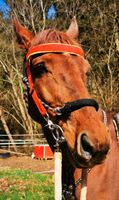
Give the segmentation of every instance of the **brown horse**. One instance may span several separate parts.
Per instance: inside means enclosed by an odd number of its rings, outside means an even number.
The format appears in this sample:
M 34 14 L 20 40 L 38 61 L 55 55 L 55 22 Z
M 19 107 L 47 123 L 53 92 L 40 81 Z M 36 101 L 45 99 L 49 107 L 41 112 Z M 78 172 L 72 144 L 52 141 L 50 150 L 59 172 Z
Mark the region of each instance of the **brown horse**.
M 81 168 L 93 168 L 90 172 L 88 178 L 88 190 L 87 199 L 90 200 L 94 199 L 97 200 L 117 200 L 119 195 L 118 182 L 118 167 L 119 163 L 117 159 L 117 154 L 119 150 L 116 143 L 115 135 L 110 135 L 109 130 L 103 122 L 103 113 L 100 108 L 97 113 L 97 104 L 90 96 L 86 87 L 86 74 L 90 66 L 88 62 L 84 58 L 83 51 L 76 39 L 78 35 L 78 26 L 75 18 L 73 18 L 71 25 L 66 33 L 50 29 L 40 32 L 34 36 L 29 30 L 24 27 L 13 17 L 13 24 L 20 47 L 27 52 L 26 60 L 25 64 L 29 83 L 28 95 L 29 113 L 32 117 L 34 119 L 42 125 L 45 135 L 53 151 L 55 150 L 56 146 L 62 151 L 63 157 L 63 170 L 62 179 L 64 195 L 66 199 L 80 199 L 80 185 L 76 183 L 79 180 Z M 110 147 L 110 138 L 112 138 L 111 149 L 106 161 L 103 163 Z M 38 96 L 40 100 L 40 104 L 38 101 Z M 113 130 L 115 128 L 111 125 Z M 102 164 L 95 167 L 98 164 Z

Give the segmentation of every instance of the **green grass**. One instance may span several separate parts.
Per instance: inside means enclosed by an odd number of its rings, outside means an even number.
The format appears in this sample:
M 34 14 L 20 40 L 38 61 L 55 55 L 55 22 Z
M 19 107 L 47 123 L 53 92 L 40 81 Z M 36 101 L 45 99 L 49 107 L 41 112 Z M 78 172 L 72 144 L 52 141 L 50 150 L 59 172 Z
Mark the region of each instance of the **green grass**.
M 30 171 L 24 170 L 2 170 L 4 171 L 0 171 L 0 200 L 53 200 L 54 198 L 54 189 L 53 176 L 51 175 L 47 175 L 35 174 Z

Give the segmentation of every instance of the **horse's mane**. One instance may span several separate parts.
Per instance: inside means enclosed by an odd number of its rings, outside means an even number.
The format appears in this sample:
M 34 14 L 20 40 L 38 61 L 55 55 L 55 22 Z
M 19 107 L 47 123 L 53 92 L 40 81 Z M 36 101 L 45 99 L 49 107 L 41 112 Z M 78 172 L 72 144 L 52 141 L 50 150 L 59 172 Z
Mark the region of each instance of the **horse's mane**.
M 61 43 L 75 45 L 79 45 L 77 41 L 70 37 L 64 32 L 59 31 L 50 29 L 46 29 L 48 30 L 45 30 L 41 32 L 38 33 L 34 38 L 31 43 L 31 47 L 32 47 L 39 44 L 52 43 Z

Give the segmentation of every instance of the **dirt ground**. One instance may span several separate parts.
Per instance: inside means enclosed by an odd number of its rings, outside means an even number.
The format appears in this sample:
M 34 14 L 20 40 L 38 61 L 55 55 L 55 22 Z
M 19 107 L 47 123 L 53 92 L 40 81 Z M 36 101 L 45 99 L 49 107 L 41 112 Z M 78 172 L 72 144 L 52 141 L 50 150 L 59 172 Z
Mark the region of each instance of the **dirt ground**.
M 12 169 L 10 168 L 19 169 L 25 169 L 30 170 L 34 172 L 40 172 L 45 171 L 49 173 L 51 172 L 52 173 L 54 169 L 54 161 L 52 160 L 47 160 L 33 159 L 29 156 L 30 157 L 26 156 L 11 156 L 8 158 L 0 158 L 0 170 L 5 169 Z

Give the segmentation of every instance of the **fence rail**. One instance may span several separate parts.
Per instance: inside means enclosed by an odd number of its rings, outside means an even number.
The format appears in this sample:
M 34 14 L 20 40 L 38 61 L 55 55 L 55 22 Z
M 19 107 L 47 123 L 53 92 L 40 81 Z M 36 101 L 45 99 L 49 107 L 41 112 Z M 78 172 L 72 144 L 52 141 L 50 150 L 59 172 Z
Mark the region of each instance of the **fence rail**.
M 12 135 L 13 141 L 9 141 L 11 140 L 7 137 L 8 136 L 4 134 L 0 134 L 0 149 L 3 148 L 7 150 L 7 148 L 10 149 L 13 147 L 14 144 L 17 148 L 17 151 L 20 151 L 20 146 L 21 148 L 23 147 L 27 148 L 28 147 L 32 147 L 37 144 L 47 144 L 47 143 L 46 139 L 45 139 L 43 134 L 37 135 L 39 134 L 33 134 L 31 138 L 31 135 L 27 134 L 18 134 Z

